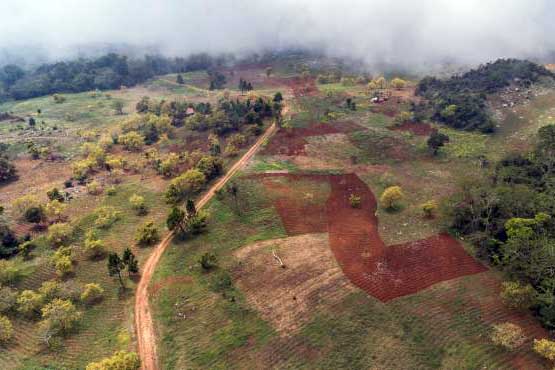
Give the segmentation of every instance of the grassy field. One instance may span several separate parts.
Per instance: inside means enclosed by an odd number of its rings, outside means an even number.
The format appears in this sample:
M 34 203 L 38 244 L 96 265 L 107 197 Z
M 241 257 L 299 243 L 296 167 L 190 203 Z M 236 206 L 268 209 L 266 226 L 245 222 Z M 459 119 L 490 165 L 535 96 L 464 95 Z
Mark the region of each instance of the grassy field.
M 510 126 L 511 114 L 505 127 L 493 136 L 457 131 L 435 126 L 450 136 L 450 141 L 434 159 L 426 149 L 426 137 L 390 130 L 394 118 L 373 111 L 362 88 L 332 84 L 319 86 L 320 93 L 292 102 L 293 115 L 289 124 L 293 127 L 306 127 L 315 122 L 353 121 L 362 128 L 353 133 L 308 137 L 306 154 L 301 156 L 257 155 L 245 170 L 249 177 L 240 176 L 235 180 L 241 190 L 242 207 L 239 213 L 230 198 L 213 200 L 208 207 L 212 215 L 207 233 L 190 240 L 175 240 L 160 264 L 152 285 L 152 300 L 158 325 L 161 363 L 163 369 L 196 368 L 288 368 L 449 369 L 470 369 L 543 368 L 547 365 L 531 352 L 529 345 L 538 324 L 531 324 L 527 345 L 511 353 L 493 345 L 488 339 L 492 324 L 513 319 L 514 313 L 502 306 L 498 298 L 500 275 L 488 272 L 444 282 L 415 294 L 384 303 L 360 291 L 348 292 L 338 299 L 339 291 L 332 291 L 318 297 L 319 304 L 298 330 L 283 334 L 252 304 L 254 292 L 241 290 L 236 285 L 237 269 L 250 268 L 235 256 L 242 248 L 260 240 L 271 241 L 286 237 L 279 215 L 271 204 L 272 195 L 250 175 L 269 172 L 310 173 L 356 173 L 378 197 L 387 186 L 400 185 L 406 196 L 396 213 L 378 209 L 379 233 L 387 245 L 396 244 L 425 238 L 445 230 L 446 220 L 440 212 L 433 218 L 424 218 L 420 205 L 431 200 L 440 204 L 457 189 L 458 182 L 470 175 L 480 175 L 483 170 L 478 163 L 481 154 L 492 160 L 511 150 L 502 144 L 517 132 L 530 141 L 534 131 L 547 117 L 550 107 L 544 96 L 521 108 L 529 112 L 534 128 L 523 130 L 521 126 Z M 219 266 L 211 272 L 203 272 L 197 261 L 204 252 L 215 253 Z M 357 111 L 345 110 L 342 104 L 347 95 L 357 101 Z M 276 300 L 290 299 L 280 290 L 276 290 Z M 532 317 L 518 317 L 524 323 L 534 322 Z M 294 317 L 300 312 L 291 307 L 290 315 Z M 291 290 L 297 285 L 291 280 Z

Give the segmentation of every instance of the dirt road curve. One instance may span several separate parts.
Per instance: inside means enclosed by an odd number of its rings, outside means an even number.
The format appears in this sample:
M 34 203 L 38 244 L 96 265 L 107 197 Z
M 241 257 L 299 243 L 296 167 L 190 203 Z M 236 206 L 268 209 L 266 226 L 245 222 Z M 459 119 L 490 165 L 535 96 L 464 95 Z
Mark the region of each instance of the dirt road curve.
M 142 267 L 142 275 L 137 288 L 135 306 L 135 321 L 138 343 L 138 351 L 141 361 L 143 370 L 153 370 L 158 369 L 158 360 L 156 346 L 156 336 L 149 303 L 148 287 L 155 269 L 163 253 L 169 244 L 174 234 L 170 232 L 155 248 L 152 253 Z M 241 158 L 229 170 L 226 175 L 217 181 L 202 197 L 197 203 L 197 209 L 201 209 L 214 196 L 215 192 L 222 188 L 232 177 L 250 159 L 267 139 L 276 132 L 276 125 L 272 124 L 266 131 Z

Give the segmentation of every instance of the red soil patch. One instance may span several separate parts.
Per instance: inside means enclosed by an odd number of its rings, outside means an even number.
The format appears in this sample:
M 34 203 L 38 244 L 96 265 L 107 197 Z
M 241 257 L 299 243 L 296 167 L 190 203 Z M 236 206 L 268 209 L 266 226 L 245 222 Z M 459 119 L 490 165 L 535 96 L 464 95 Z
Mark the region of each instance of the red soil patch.
M 389 128 L 394 131 L 405 131 L 410 132 L 418 136 L 428 136 L 437 131 L 437 130 L 426 123 L 422 123 L 404 122 L 403 124 L 391 127 Z
M 297 76 L 292 78 L 282 80 L 283 83 L 290 88 L 295 98 L 298 98 L 306 96 L 313 96 L 318 93 L 318 89 L 314 77 L 308 77 L 306 78 Z
M 282 202 L 276 200 L 276 206 L 287 231 L 294 234 L 308 230 L 312 232 L 328 232 L 331 249 L 345 274 L 351 282 L 371 295 L 385 302 L 398 297 L 415 293 L 439 282 L 449 280 L 454 278 L 486 271 L 485 267 L 469 256 L 457 240 L 445 234 L 434 236 L 423 240 L 387 247 L 378 233 L 378 220 L 375 214 L 377 203 L 373 194 L 365 183 L 353 173 L 345 175 L 309 175 L 311 180 L 330 181 L 331 193 L 325 206 L 305 209 L 301 200 Z M 352 193 L 361 197 L 361 206 L 358 210 L 350 206 L 349 197 Z M 276 176 L 284 176 L 291 177 L 293 181 L 301 179 L 304 175 L 268 174 L 263 177 Z M 319 220 L 325 217 L 327 223 L 320 222 L 312 223 L 311 218 Z M 278 191 L 288 192 L 287 188 Z
M 277 155 L 286 155 L 290 156 L 305 155 L 305 147 L 308 143 L 304 137 L 321 136 L 331 134 L 353 132 L 364 128 L 355 123 L 350 121 L 345 122 L 323 123 L 314 123 L 307 127 L 299 128 L 294 128 L 280 129 L 264 149 L 262 154 Z

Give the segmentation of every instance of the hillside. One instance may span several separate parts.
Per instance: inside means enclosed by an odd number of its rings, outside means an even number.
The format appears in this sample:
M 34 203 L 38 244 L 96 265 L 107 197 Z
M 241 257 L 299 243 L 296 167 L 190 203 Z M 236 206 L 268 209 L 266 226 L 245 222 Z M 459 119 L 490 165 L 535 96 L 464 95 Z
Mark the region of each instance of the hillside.
M 60 68 L 86 69 L 96 75 L 97 69 L 81 61 L 36 69 L 10 85 L 8 99 L 0 105 L 6 119 L 0 121 L 0 248 L 0 369 L 81 369 L 119 352 L 136 369 L 140 359 L 145 369 L 267 368 L 378 369 L 545 369 L 553 365 L 534 350 L 535 340 L 549 338 L 554 324 L 550 268 L 554 207 L 552 200 L 555 94 L 550 71 L 527 61 L 500 60 L 445 80 L 426 78 L 420 81 L 360 73 L 348 66 L 301 55 L 287 55 L 247 64 L 214 64 L 183 68 L 176 63 L 111 86 L 75 86 L 73 73 L 62 85 L 16 97 L 19 86 L 47 74 L 51 83 Z

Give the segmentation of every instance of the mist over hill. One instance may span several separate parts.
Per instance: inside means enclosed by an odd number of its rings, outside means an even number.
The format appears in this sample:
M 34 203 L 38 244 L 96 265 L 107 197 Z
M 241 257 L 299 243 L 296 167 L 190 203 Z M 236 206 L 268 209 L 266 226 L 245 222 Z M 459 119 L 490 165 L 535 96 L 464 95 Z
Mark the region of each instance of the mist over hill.
M 169 55 L 185 55 L 199 52 L 239 54 L 267 50 L 278 50 L 292 47 L 323 51 L 331 55 L 361 59 L 370 65 L 391 64 L 412 68 L 449 62 L 464 64 L 483 62 L 502 57 L 547 58 L 555 46 L 555 41 L 551 36 L 555 27 L 552 21 L 554 12 L 548 0 L 514 0 L 420 1 L 400 0 L 394 3 L 374 0 L 354 0 L 346 2 L 327 0 L 286 0 L 278 2 L 243 0 L 194 0 L 185 2 L 176 0 L 153 1 L 137 0 L 120 0 L 116 2 L 107 0 L 62 0 L 43 2 L 31 0 L 1 2 L 0 12 L 3 16 L 0 25 L 0 58 L 10 63 L 24 56 L 31 56 L 34 62 L 86 55 L 102 49 L 160 52 Z

